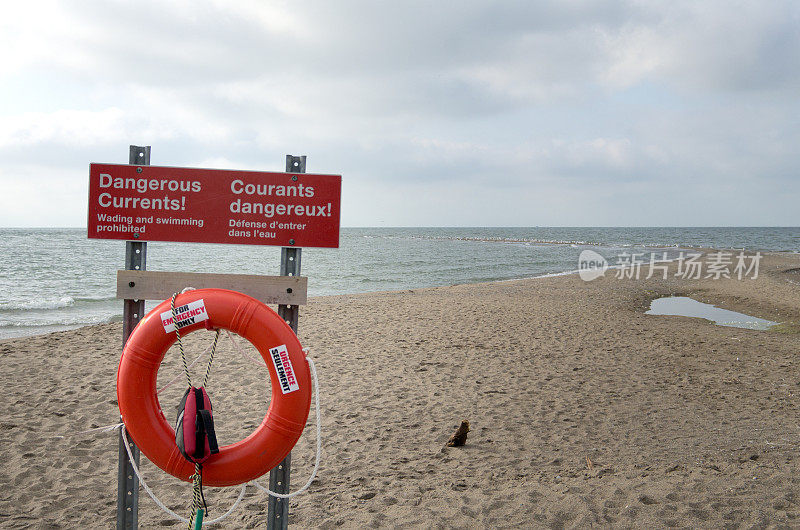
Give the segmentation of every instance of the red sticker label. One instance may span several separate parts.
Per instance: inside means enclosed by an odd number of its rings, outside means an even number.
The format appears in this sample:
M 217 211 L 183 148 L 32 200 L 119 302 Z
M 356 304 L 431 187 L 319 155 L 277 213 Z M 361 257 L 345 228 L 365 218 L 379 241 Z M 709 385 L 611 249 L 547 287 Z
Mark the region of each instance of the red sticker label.
M 287 349 L 285 345 L 281 345 L 270 349 L 271 358 L 277 373 L 282 393 L 286 394 L 300 389 L 299 387 Z

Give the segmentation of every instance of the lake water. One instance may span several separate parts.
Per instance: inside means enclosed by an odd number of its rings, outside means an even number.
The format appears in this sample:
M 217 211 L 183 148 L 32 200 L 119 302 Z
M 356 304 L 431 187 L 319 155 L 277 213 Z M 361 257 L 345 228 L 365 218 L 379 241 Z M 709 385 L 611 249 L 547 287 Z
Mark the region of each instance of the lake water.
M 682 248 L 705 247 L 800 252 L 800 228 L 545 228 L 342 228 L 340 249 L 302 249 L 302 274 L 309 277 L 309 296 L 414 288 L 569 273 L 577 270 L 579 253 L 590 248 L 611 261 L 622 253 L 666 250 L 674 254 Z M 124 241 L 88 240 L 85 229 L 6 229 L 0 229 L 0 338 L 29 335 L 121 319 L 122 302 L 115 299 L 115 272 L 124 266 Z M 147 270 L 256 274 L 278 274 L 280 249 L 274 247 L 150 242 L 147 251 Z

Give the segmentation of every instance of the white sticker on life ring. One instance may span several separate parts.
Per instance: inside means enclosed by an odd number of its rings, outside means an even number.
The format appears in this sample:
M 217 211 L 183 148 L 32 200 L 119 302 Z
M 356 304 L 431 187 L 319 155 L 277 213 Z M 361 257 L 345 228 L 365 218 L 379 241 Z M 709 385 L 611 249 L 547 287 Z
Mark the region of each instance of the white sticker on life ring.
M 204 300 L 201 299 L 185 305 L 175 308 L 177 326 L 179 329 L 195 323 L 207 320 L 209 317 L 204 304 Z M 173 318 L 172 310 L 171 309 L 160 314 L 165 333 L 172 333 L 176 328 Z
M 286 345 L 281 345 L 270 349 L 271 358 L 277 373 L 282 393 L 286 394 L 300 389 L 299 388 L 288 352 Z

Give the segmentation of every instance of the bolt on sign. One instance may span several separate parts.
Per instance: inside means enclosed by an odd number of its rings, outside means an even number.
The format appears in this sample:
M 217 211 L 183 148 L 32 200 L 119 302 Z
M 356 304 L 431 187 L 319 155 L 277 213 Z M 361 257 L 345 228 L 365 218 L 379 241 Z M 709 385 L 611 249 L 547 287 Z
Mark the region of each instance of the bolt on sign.
M 190 242 L 338 248 L 339 242 L 341 176 L 299 173 L 285 173 L 111 164 L 90 164 L 88 223 L 88 237 L 97 239 Z

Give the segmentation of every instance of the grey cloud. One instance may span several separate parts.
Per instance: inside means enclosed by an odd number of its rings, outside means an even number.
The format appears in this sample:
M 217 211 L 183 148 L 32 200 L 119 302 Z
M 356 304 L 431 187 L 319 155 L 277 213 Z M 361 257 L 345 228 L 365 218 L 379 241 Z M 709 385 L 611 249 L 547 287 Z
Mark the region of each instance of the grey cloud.
M 429 186 L 464 186 L 457 196 L 470 205 L 484 204 L 473 224 L 506 222 L 541 224 L 564 224 L 563 205 L 572 200 L 605 209 L 605 220 L 637 197 L 680 197 L 675 189 L 691 185 L 697 205 L 747 192 L 782 185 L 784 198 L 797 193 L 798 142 L 799 9 L 795 3 L 670 2 L 657 5 L 639 2 L 349 2 L 244 3 L 61 3 L 59 30 L 40 35 L 50 53 L 34 55 L 6 86 L 8 101 L 30 81 L 42 108 L 31 98 L 22 111 L 41 111 L 39 127 L 10 107 L 0 121 L 0 153 L 7 168 L 0 179 L 14 178 L 14 169 L 35 163 L 42 175 L 82 175 L 89 161 L 123 162 L 127 143 L 153 143 L 153 164 L 193 166 L 203 160 L 224 160 L 255 169 L 280 169 L 283 153 L 308 154 L 310 171 L 345 173 L 345 187 L 364 195 L 370 187 L 416 190 Z M 82 123 L 64 128 L 52 108 L 87 112 Z M 42 72 L 70 87 L 68 93 L 36 81 Z M 407 199 L 384 208 L 413 216 L 416 206 Z M 628 211 L 633 224 L 648 224 L 646 208 Z M 539 197 L 543 192 L 559 196 L 557 209 Z M 354 213 L 350 223 L 371 224 L 368 217 Z M 771 214 L 765 206 L 751 215 Z

